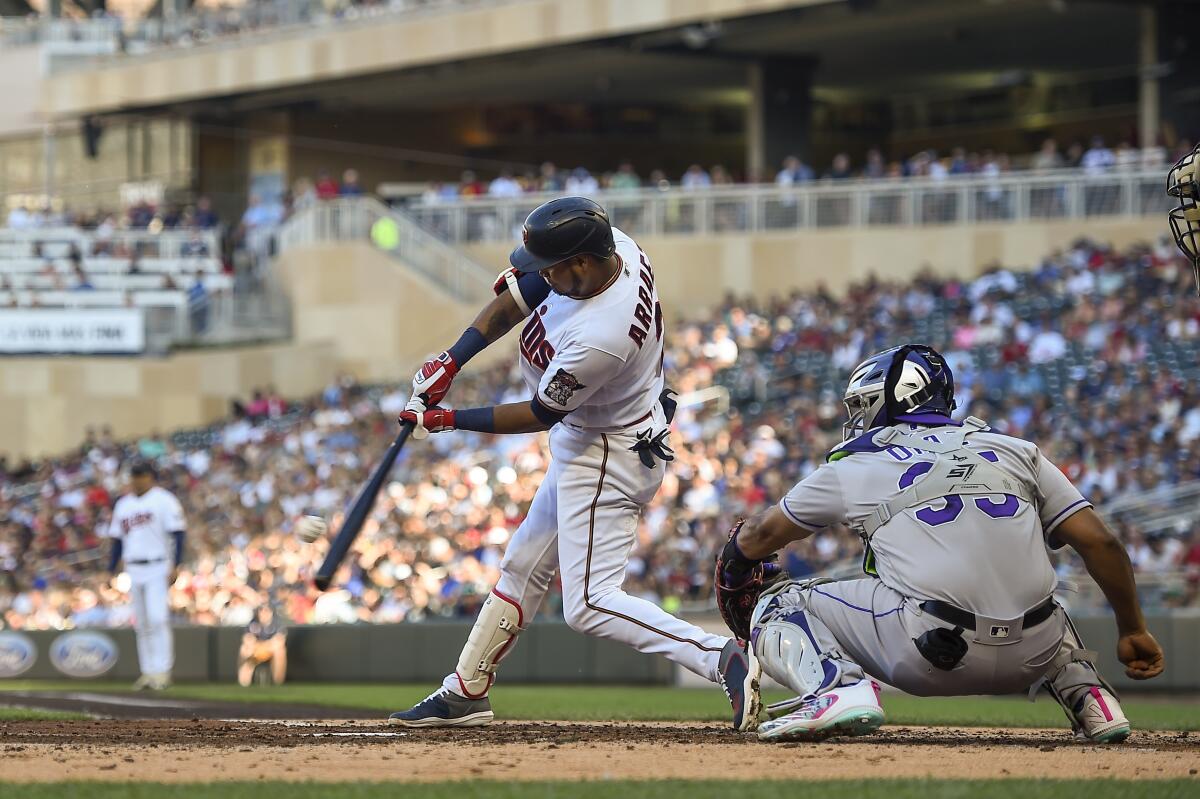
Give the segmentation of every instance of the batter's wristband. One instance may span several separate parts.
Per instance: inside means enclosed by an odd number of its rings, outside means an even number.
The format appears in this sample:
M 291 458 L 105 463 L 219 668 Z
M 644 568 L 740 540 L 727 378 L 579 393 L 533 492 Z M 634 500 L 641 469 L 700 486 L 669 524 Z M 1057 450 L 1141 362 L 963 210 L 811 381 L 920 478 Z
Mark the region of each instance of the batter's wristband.
M 447 350 L 453 359 L 456 367 L 460 369 L 473 357 L 487 347 L 488 342 L 481 332 L 476 327 L 469 327 L 462 335 L 458 341 Z
M 494 407 L 454 410 L 453 422 L 456 429 L 487 433 L 495 433 L 494 412 Z

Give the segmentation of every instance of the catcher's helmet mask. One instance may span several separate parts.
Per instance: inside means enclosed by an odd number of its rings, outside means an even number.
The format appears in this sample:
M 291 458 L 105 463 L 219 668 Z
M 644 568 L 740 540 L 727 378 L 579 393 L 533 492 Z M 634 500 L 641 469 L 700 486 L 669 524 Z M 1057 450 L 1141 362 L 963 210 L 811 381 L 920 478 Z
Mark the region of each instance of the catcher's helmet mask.
M 918 344 L 908 344 L 878 353 L 865 360 L 852 373 L 843 400 L 849 418 L 843 428 L 843 440 L 849 440 L 872 429 L 925 414 L 947 418 L 955 408 L 953 375 L 944 358 L 934 348 Z
M 1169 211 L 1169 223 L 1174 240 L 1178 248 L 1190 260 L 1197 283 L 1197 289 L 1200 293 L 1200 145 L 1178 160 L 1167 175 L 1167 193 L 1178 200 L 1178 204 Z
M 541 205 L 529 214 L 522 228 L 522 243 L 510 253 L 510 264 L 519 272 L 524 274 L 542 271 L 575 256 L 586 254 L 602 259 L 610 258 L 616 250 L 609 215 L 598 203 L 583 197 L 566 197 L 552 200 Z

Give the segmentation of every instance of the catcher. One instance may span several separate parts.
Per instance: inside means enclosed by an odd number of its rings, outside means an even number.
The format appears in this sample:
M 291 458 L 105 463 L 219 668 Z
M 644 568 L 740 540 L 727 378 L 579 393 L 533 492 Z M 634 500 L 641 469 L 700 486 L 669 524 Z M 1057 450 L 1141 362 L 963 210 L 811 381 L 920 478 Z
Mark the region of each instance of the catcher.
M 1169 172 L 1167 180 L 1168 194 L 1177 200 L 1176 207 L 1169 212 L 1169 224 L 1177 247 L 1191 261 L 1200 291 L 1200 144 L 1178 161 Z
M 994 432 L 981 420 L 953 421 L 954 379 L 942 356 L 928 346 L 907 345 L 873 355 L 853 371 L 844 399 L 849 416 L 842 442 L 816 471 L 793 488 L 776 507 L 736 524 L 717 561 L 716 584 L 722 616 L 738 637 L 749 641 L 753 664 L 798 695 L 766 709 L 771 719 L 758 726 L 760 740 L 812 740 L 835 734 L 862 735 L 885 722 L 876 679 L 915 695 L 1008 694 L 1044 684 L 1066 712 L 1077 735 L 1098 742 L 1120 742 L 1131 730 L 1113 690 L 1103 681 L 1064 610 L 1053 600 L 1056 578 L 1046 548 L 1073 547 L 1114 608 L 1119 632 L 1117 654 L 1132 679 L 1150 679 L 1163 671 L 1163 652 L 1144 624 L 1128 555 L 1087 501 L 1034 444 Z M 771 557 L 782 546 L 838 523 L 848 524 L 864 538 L 866 578 L 834 582 L 828 579 L 786 580 Z
M 255 670 L 262 664 L 269 664 L 273 684 L 280 685 L 285 681 L 287 667 L 286 632 L 284 627 L 277 619 L 269 602 L 265 602 L 256 610 L 254 619 L 249 624 L 243 636 L 239 652 L 238 681 L 241 686 L 248 687 L 253 680 Z

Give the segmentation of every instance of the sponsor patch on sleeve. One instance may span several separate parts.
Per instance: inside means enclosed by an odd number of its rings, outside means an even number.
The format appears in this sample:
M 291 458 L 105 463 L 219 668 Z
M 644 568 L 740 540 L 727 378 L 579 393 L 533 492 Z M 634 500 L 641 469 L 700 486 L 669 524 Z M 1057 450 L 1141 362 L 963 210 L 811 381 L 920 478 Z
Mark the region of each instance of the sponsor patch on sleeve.
M 572 396 L 577 390 L 587 388 L 574 375 L 560 368 L 544 389 L 544 393 L 549 400 L 561 406 L 566 406 Z

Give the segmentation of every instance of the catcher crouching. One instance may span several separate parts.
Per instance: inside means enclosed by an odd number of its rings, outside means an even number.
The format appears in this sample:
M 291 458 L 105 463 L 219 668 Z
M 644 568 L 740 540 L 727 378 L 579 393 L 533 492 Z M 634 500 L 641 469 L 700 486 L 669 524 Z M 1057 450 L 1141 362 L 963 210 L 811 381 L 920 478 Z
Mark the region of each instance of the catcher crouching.
M 1163 671 L 1163 652 L 1145 626 L 1127 553 L 1071 482 L 1032 443 L 997 433 L 979 419 L 954 420 L 954 376 L 942 357 L 928 346 L 907 345 L 873 355 L 853 371 L 844 399 L 849 415 L 842 442 L 819 469 L 795 486 L 775 507 L 737 524 L 717 559 L 716 584 L 721 615 L 765 673 L 796 693 L 796 698 L 770 706 L 757 734 L 764 741 L 813 740 L 836 734 L 860 735 L 875 731 L 885 720 L 876 679 L 918 696 L 1007 694 L 1044 687 L 1064 709 L 1076 735 L 1095 742 L 1123 742 L 1131 730 L 1113 689 L 1102 679 L 1064 609 L 1053 600 L 1057 579 L 1047 551 L 1072 546 L 1113 607 L 1119 631 L 1117 654 L 1132 679 L 1150 679 Z M 788 580 L 773 559 L 776 550 L 839 522 L 857 530 L 865 543 L 864 578 Z

